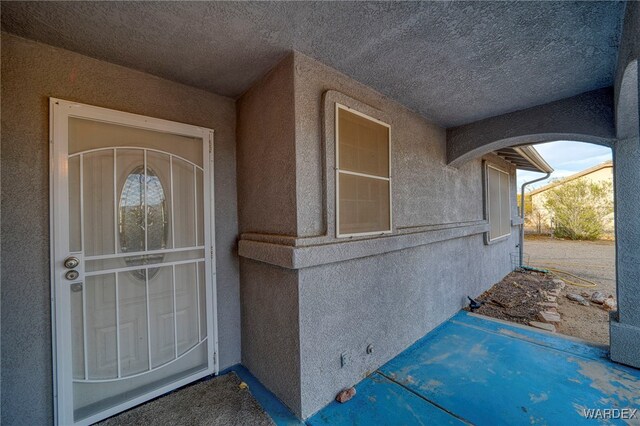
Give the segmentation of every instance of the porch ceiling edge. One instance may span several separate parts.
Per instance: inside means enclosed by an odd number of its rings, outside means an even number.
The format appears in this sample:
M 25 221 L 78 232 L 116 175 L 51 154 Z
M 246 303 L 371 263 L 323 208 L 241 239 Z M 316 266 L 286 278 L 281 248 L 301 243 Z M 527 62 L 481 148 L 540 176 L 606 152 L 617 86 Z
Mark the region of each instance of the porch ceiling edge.
M 338 240 L 314 239 L 311 245 L 303 238 L 299 239 L 292 238 L 288 241 L 283 240 L 283 237 L 254 234 L 248 235 L 244 233 L 239 242 L 238 251 L 240 256 L 290 269 L 299 269 L 328 264 L 387 253 L 453 239 L 467 237 L 488 232 L 489 224 L 484 220 L 477 221 L 452 224 L 447 224 L 405 229 L 402 233 L 371 238 Z

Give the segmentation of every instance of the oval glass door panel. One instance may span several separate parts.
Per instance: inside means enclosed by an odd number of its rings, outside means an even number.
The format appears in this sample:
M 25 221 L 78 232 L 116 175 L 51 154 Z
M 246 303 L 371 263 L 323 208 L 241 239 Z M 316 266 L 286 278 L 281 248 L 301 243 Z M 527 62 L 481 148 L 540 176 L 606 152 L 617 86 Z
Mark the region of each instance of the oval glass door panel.
M 118 212 L 119 224 L 119 236 L 120 252 L 125 253 L 141 253 L 125 258 L 125 262 L 130 266 L 160 263 L 164 257 L 163 253 L 152 254 L 141 254 L 143 253 L 166 249 L 168 233 L 168 213 L 165 193 L 162 183 L 152 168 L 141 166 L 137 167 L 127 175 L 120 195 Z M 151 276 L 155 276 L 157 268 L 147 270 Z M 144 277 L 141 273 L 140 278 Z
M 163 185 L 153 169 L 147 168 L 146 173 L 141 165 L 127 176 L 119 201 L 119 220 L 120 246 L 121 252 L 136 252 L 148 250 L 161 250 L 167 248 L 168 224 L 169 218 L 165 193 Z M 144 230 L 147 229 L 146 236 Z M 146 187 L 144 183 L 146 179 Z

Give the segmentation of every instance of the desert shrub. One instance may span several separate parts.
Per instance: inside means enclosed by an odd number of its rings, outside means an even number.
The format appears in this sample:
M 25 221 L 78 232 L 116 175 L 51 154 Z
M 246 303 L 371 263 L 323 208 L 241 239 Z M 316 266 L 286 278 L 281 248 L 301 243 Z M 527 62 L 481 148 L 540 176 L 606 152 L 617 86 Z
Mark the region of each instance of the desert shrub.
M 545 208 L 549 210 L 555 222 L 554 235 L 559 238 L 565 238 L 575 240 L 592 240 L 600 238 L 604 231 L 604 217 L 613 212 L 612 186 L 611 182 L 592 183 L 585 180 L 578 179 L 558 186 L 547 191 L 545 203 Z

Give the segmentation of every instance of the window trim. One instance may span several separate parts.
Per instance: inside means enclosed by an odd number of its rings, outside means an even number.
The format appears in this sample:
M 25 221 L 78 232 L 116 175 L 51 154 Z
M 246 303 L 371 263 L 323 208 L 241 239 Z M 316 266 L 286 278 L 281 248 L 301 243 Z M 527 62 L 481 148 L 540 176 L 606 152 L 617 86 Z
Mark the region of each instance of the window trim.
M 509 232 L 492 239 L 491 236 L 491 232 L 490 227 L 486 234 L 486 240 L 488 245 L 503 240 L 508 239 L 511 235 L 513 231 L 512 228 L 512 218 L 511 185 L 511 173 L 498 166 L 488 162 L 485 162 L 485 207 L 487 223 L 491 224 L 489 212 L 490 204 L 489 177 L 488 168 L 491 168 L 499 172 L 507 175 L 508 181 L 509 194 L 507 198 L 508 204 L 509 217 L 508 222 Z M 501 217 L 502 209 L 500 209 L 500 219 Z
M 337 238 L 342 238 L 366 236 L 389 234 L 393 232 L 393 207 L 392 184 L 391 127 L 389 124 L 337 102 L 335 104 L 335 124 L 334 128 L 335 134 L 335 211 L 335 230 Z M 341 170 L 339 166 L 339 112 L 341 109 L 364 118 L 387 128 L 388 130 L 388 165 L 389 177 L 384 177 L 345 170 Z M 358 233 L 340 233 L 340 200 L 339 196 L 340 178 L 340 174 L 346 174 L 382 180 L 389 182 L 389 229 L 380 231 L 370 231 Z

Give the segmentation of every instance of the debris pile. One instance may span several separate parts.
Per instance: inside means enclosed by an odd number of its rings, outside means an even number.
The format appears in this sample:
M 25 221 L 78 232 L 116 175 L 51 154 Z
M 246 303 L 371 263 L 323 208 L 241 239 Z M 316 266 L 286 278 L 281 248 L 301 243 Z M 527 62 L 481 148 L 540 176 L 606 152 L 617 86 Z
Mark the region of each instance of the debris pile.
M 550 283 L 554 286 L 552 288 L 541 292 L 546 298 L 547 302 L 538 302 L 538 306 L 542 309 L 538 312 L 537 321 L 529 321 L 528 325 L 548 331 L 552 332 L 556 332 L 556 325 L 561 322 L 561 316 L 558 312 L 558 306 L 557 299 L 560 295 L 561 291 L 565 288 L 566 284 L 561 279 L 552 279 Z
M 552 332 L 556 332 L 562 321 L 562 316 L 559 310 L 559 299 L 563 294 L 570 302 L 586 307 L 580 309 L 595 309 L 591 305 L 607 311 L 616 310 L 616 301 L 612 294 L 608 296 L 600 291 L 576 293 L 572 292 L 564 281 L 553 274 L 536 271 L 525 271 L 521 270 L 513 272 L 476 299 L 468 298 L 471 302 L 467 309 L 480 314 L 526 325 Z M 562 324 L 561 329 L 567 328 Z M 568 305 L 565 301 L 563 306 Z
M 542 311 L 557 314 L 557 301 L 559 284 L 553 282 L 553 277 L 542 272 L 530 271 L 517 271 L 510 274 L 479 297 L 477 299 L 479 307 L 477 305 L 467 309 L 480 314 L 526 325 L 533 321 L 540 321 L 538 314 Z

